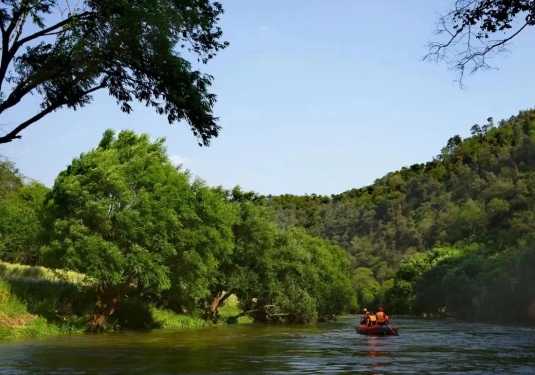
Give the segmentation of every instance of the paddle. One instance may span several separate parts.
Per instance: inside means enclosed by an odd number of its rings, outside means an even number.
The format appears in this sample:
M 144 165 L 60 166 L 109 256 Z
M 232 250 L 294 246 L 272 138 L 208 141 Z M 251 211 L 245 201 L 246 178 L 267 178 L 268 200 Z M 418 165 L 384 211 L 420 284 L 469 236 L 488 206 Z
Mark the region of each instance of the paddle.
M 391 327 L 390 327 L 388 323 L 385 322 L 385 323 L 394 335 L 399 336 L 399 334 L 393 331 Z

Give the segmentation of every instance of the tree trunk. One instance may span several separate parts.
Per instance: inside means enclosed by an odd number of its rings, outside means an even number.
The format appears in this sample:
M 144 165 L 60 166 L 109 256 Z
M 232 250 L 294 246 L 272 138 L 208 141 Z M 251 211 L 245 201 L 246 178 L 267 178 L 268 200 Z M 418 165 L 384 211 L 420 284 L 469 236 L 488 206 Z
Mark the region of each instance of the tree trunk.
M 206 309 L 205 314 L 205 319 L 209 320 L 213 319 L 217 316 L 219 304 L 220 302 L 220 297 L 219 293 L 213 296 L 212 297 L 212 301 L 209 307 Z
M 97 299 L 95 305 L 93 314 L 90 321 L 90 331 L 95 332 L 105 332 L 105 327 L 109 317 L 115 312 L 118 300 L 118 293 L 110 286 L 99 285 L 97 289 Z
M 218 314 L 218 309 L 223 302 L 235 292 L 232 290 L 223 295 L 223 291 L 214 292 L 212 295 L 212 301 L 209 307 L 206 309 L 205 314 L 205 319 L 208 320 L 212 320 L 216 318 Z

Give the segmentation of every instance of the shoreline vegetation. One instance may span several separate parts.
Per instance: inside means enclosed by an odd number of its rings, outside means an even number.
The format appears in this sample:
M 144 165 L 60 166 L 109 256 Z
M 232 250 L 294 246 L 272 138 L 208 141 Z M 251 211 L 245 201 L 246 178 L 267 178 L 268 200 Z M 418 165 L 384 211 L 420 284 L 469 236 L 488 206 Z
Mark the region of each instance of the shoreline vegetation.
M 85 275 L 74 272 L 56 271 L 43 267 L 0 262 L 0 339 L 40 337 L 50 335 L 73 334 L 86 332 L 92 300 L 92 286 L 86 282 Z M 112 331 L 148 329 L 178 329 L 197 328 L 225 324 L 230 320 L 235 324 L 252 324 L 252 319 L 246 316 L 233 319 L 242 312 L 239 308 L 237 298 L 234 296 L 227 299 L 227 303 L 219 309 L 220 320 L 215 323 L 196 317 L 184 314 L 178 314 L 170 310 L 145 305 L 145 309 L 131 304 L 129 314 L 143 314 L 144 324 L 126 319 L 122 313 L 117 319 L 113 320 L 107 330 Z M 71 304 L 79 304 L 73 309 Z
M 159 328 L 175 328 L 248 322 L 301 323 L 335 320 L 337 316 L 358 313 L 363 306 L 373 310 L 381 304 L 390 316 L 422 317 L 487 323 L 532 325 L 535 320 L 535 180 L 535 110 L 529 110 L 495 124 L 491 117 L 485 125 L 473 125 L 470 138 L 452 137 L 434 160 L 393 171 L 369 186 L 330 196 L 265 196 L 235 188 L 210 187 L 171 162 L 164 144 L 166 139 L 151 140 L 147 134 L 106 131 L 97 147 L 76 157 L 58 176 L 51 189 L 22 175 L 13 163 L 0 161 L 0 337 L 28 336 L 89 330 L 95 332 Z
M 313 237 L 300 228 L 282 229 L 276 224 L 273 211 L 265 205 L 265 199 L 253 192 L 209 186 L 171 162 L 163 139 L 151 140 L 148 134 L 139 135 L 129 130 L 118 132 L 107 130 L 96 148 L 81 154 L 59 174 L 51 189 L 20 174 L 16 166 L 8 161 L 0 162 L 0 258 L 4 307 L 2 313 L 3 336 L 37 335 L 41 332 L 86 331 L 100 332 L 129 329 L 172 328 L 230 323 L 263 322 L 303 323 L 326 320 L 358 309 L 349 274 L 350 263 L 344 251 L 323 239 Z
M 53 270 L 43 267 L 9 263 L 0 261 L 0 339 L 31 338 L 54 335 L 81 334 L 87 332 L 91 299 L 87 294 L 91 292 L 91 286 L 83 274 L 58 270 Z M 124 317 L 137 313 L 132 310 L 112 322 L 108 329 L 109 332 L 119 332 L 125 330 L 168 329 L 179 330 L 231 324 L 250 324 L 254 321 L 248 316 L 238 316 L 244 312 L 238 307 L 238 299 L 232 295 L 219 310 L 220 320 L 216 323 L 184 314 L 178 314 L 172 311 L 151 306 L 144 310 L 144 318 L 150 323 L 143 326 L 137 326 Z M 447 320 L 470 323 L 469 321 L 442 314 L 427 314 L 421 315 L 390 315 L 391 319 Z M 72 311 L 62 310 L 58 306 L 72 303 L 76 300 L 85 304 L 86 315 Z M 524 327 L 532 327 L 528 321 L 520 322 L 493 321 L 484 323 Z M 360 314 L 349 314 L 343 316 L 359 320 Z M 70 295 L 71 301 L 65 298 Z
M 148 134 L 107 130 L 96 147 L 79 155 L 57 176 L 52 189 L 22 175 L 13 162 L 0 159 L 0 323 L 0 338 L 86 331 L 99 332 L 128 329 L 173 328 L 245 322 L 302 323 L 333 320 L 341 315 L 383 305 L 391 316 L 402 315 L 435 317 L 448 316 L 467 321 L 535 322 L 535 110 L 529 110 L 495 124 L 492 117 L 470 128 L 471 137 L 452 136 L 434 159 L 389 173 L 370 185 L 330 196 L 306 195 L 262 196 L 254 192 L 208 186 L 172 161 L 162 139 L 152 140 Z M 3 13 L 3 50 L 1 80 L 12 83 L 9 92 L 3 92 L 0 113 L 18 105 L 27 94 L 41 93 L 40 112 L 0 135 L 0 145 L 22 138 L 21 131 L 62 107 L 74 109 L 90 104 L 96 91 L 107 90 L 124 113 L 131 113 L 133 102 L 142 101 L 171 123 L 186 122 L 200 146 L 209 146 L 222 130 L 213 111 L 217 98 L 210 90 L 214 78 L 196 69 L 176 51 L 178 47 L 191 51 L 204 65 L 229 46 L 218 23 L 225 10 L 220 3 L 200 0 L 186 6 L 172 2 L 117 2 L 113 7 L 88 1 L 82 13 L 45 25 L 56 9 L 49 4 L 33 9 L 29 19 L 25 2 L 9 2 Z M 441 18 L 439 33 L 446 31 L 453 37 L 443 43 L 430 43 L 425 60 L 444 61 L 458 68 L 460 85 L 465 67 L 486 68 L 485 55 L 515 37 L 527 24 L 505 39 L 484 44 L 483 51 L 471 46 L 450 60 L 445 52 L 474 30 L 469 27 L 484 18 L 479 27 L 479 36 L 504 30 L 523 9 L 508 1 L 474 2 Z M 33 25 L 42 31 L 22 32 Z M 131 34 L 125 44 L 125 29 Z

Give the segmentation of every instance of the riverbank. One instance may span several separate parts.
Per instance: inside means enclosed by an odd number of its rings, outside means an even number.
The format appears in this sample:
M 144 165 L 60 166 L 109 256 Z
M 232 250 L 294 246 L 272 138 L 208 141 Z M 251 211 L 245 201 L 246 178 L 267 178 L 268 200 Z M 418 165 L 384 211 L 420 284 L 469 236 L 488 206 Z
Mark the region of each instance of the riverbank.
M 55 271 L 42 267 L 36 267 L 0 262 L 0 339 L 81 333 L 86 330 L 95 300 L 94 288 L 84 275 L 71 272 Z M 108 329 L 112 331 L 144 329 L 178 329 L 209 326 L 213 324 L 200 318 L 163 309 L 132 299 L 125 301 L 110 322 Z M 237 316 L 241 311 L 238 307 L 238 301 L 233 295 L 220 310 L 220 319 L 218 324 L 225 324 L 230 317 Z M 244 324 L 252 322 L 247 316 L 237 319 L 237 324 Z

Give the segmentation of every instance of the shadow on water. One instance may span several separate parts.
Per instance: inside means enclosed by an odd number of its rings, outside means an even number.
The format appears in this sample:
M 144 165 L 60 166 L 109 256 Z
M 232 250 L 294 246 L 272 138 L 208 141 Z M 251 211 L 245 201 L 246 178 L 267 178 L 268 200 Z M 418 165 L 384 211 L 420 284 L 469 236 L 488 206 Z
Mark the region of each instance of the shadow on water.
M 446 321 L 426 321 L 399 319 L 395 323 L 400 329 L 400 336 L 372 337 L 357 335 L 354 329 L 355 319 L 345 319 L 336 323 L 299 326 L 268 326 L 264 325 L 232 326 L 186 331 L 162 331 L 46 338 L 35 340 L 17 340 L 0 342 L 0 373 L 6 375 L 49 374 L 53 375 L 122 374 L 252 374 L 256 373 L 283 374 L 507 374 L 533 374 L 535 367 L 535 333 L 529 328 L 517 328 Z

